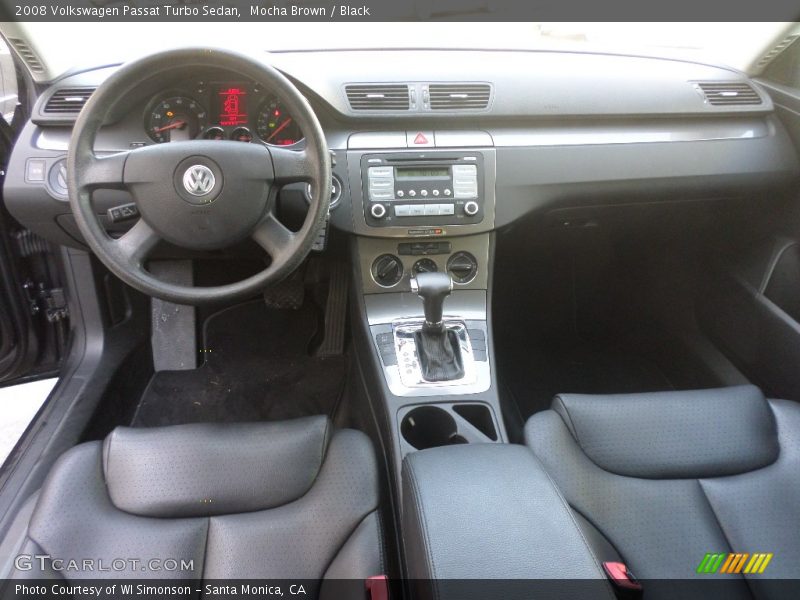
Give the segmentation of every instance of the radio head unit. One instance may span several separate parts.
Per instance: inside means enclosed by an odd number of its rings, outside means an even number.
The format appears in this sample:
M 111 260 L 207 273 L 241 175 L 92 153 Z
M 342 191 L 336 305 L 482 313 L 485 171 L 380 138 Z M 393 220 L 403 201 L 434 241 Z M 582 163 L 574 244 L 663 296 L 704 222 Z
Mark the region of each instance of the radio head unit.
M 484 219 L 485 193 L 485 178 L 483 155 L 479 152 L 438 152 L 365 154 L 361 158 L 361 167 L 364 203 L 364 214 L 367 225 L 374 227 L 464 225 L 480 223 Z

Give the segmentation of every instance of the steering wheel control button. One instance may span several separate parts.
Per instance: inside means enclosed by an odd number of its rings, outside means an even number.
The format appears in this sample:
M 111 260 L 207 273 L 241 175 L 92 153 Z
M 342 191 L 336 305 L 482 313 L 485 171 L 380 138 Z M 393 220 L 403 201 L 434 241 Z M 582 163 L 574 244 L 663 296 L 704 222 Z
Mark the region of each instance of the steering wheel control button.
M 371 271 L 372 276 L 375 282 L 382 287 L 392 287 L 396 285 L 401 281 L 404 271 L 403 264 L 399 258 L 390 254 L 384 254 L 375 259 L 372 266 Z
M 382 204 L 373 204 L 371 208 L 371 213 L 374 218 L 379 219 L 383 218 L 386 214 L 387 210 Z
M 108 209 L 107 216 L 112 223 L 116 223 L 130 220 L 138 218 L 140 215 L 137 207 L 135 203 L 130 203 Z
M 464 206 L 464 211 L 466 215 L 471 216 L 475 216 L 479 211 L 479 206 L 477 202 L 473 201 L 468 201 Z
M 187 192 L 197 197 L 205 196 L 211 193 L 216 183 L 214 174 L 209 168 L 204 165 L 193 165 L 185 171 L 183 178 L 183 185 Z

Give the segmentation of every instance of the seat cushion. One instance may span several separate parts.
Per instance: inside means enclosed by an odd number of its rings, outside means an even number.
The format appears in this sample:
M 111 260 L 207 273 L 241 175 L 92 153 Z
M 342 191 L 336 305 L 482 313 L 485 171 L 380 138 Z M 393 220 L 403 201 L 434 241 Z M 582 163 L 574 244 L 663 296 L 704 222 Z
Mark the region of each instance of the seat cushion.
M 778 453 L 775 419 L 760 390 L 753 386 L 738 386 L 730 388 L 703 390 L 686 393 L 669 392 L 596 396 L 573 394 L 562 394 L 556 397 L 552 407 L 560 416 L 587 457 L 604 470 L 626 476 L 650 478 L 678 478 L 716 476 L 739 473 L 763 467 L 775 461 Z
M 114 505 L 121 510 L 137 515 L 159 517 L 179 517 L 220 515 L 268 509 L 296 500 L 310 489 L 321 467 L 331 431 L 328 419 L 321 416 L 274 423 L 212 424 L 196 424 L 154 428 L 118 428 L 105 439 L 103 450 L 103 468 L 109 494 Z
M 696 392 L 678 392 L 616 396 L 561 396 L 554 401 L 553 410 L 535 414 L 525 426 L 525 440 L 556 482 L 570 505 L 613 549 L 641 580 L 686 580 L 696 576 L 696 569 L 707 552 L 772 552 L 774 556 L 764 574 L 735 577 L 742 585 L 726 592 L 727 597 L 750 598 L 752 586 L 761 587 L 764 597 L 780 597 L 779 578 L 800 578 L 800 541 L 795 524 L 800 513 L 800 404 L 766 399 L 753 387 Z M 648 597 L 674 597 L 674 593 L 651 591 Z
M 377 464 L 371 443 L 363 433 L 351 430 L 333 431 L 326 417 L 285 422 L 219 426 L 193 425 L 139 431 L 117 430 L 106 441 L 81 444 L 60 457 L 43 486 L 28 528 L 27 552 L 69 561 L 90 557 L 107 561 L 128 556 L 142 561 L 172 559 L 192 561 L 192 569 L 144 571 L 131 564 L 112 572 L 66 571 L 55 565 L 14 575 L 27 577 L 60 576 L 70 579 L 109 577 L 219 579 L 235 578 L 320 580 L 327 576 L 360 579 L 385 572 L 378 507 L 379 502 Z

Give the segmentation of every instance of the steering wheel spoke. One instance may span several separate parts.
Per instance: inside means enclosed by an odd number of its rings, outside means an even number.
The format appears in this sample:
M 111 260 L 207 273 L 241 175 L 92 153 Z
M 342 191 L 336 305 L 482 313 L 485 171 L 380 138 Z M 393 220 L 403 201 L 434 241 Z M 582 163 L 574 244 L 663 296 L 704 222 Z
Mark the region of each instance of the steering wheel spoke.
M 115 251 L 126 263 L 139 269 L 150 252 L 161 239 L 154 230 L 144 219 L 140 218 L 138 222 L 120 238 L 114 240 L 113 247 Z
M 260 224 L 252 234 L 252 238 L 269 254 L 273 261 L 277 260 L 280 255 L 289 250 L 295 241 L 297 236 L 278 220 L 271 212 Z
M 313 170 L 310 167 L 310 158 L 307 150 L 290 150 L 285 148 L 275 147 L 270 147 L 269 150 L 272 160 L 274 171 L 274 180 L 277 184 L 282 185 L 298 182 L 311 182 Z
M 125 187 L 124 178 L 124 172 L 125 164 L 130 154 L 130 151 L 123 151 L 101 156 L 91 154 L 87 159 L 85 163 L 79 166 L 82 171 L 82 183 L 85 189 L 120 189 Z

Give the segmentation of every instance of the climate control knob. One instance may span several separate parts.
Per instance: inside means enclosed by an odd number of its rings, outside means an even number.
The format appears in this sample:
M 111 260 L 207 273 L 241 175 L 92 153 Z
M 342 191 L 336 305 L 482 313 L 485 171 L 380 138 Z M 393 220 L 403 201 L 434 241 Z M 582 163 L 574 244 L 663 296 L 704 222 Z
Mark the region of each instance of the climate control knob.
M 391 287 L 399 283 L 403 276 L 404 270 L 402 262 L 398 257 L 390 254 L 385 254 L 376 258 L 372 265 L 371 269 L 372 277 L 377 284 L 383 287 Z
M 473 201 L 470 201 L 464 204 L 464 211 L 468 216 L 472 216 L 476 215 L 479 211 L 479 206 L 477 202 Z
M 459 251 L 452 255 L 447 262 L 447 271 L 455 283 L 462 284 L 470 283 L 476 276 L 478 269 L 478 265 L 477 261 L 473 255 L 464 251 Z
M 384 205 L 380 204 L 373 204 L 370 210 L 372 216 L 377 219 L 381 219 L 385 216 L 387 211 Z

